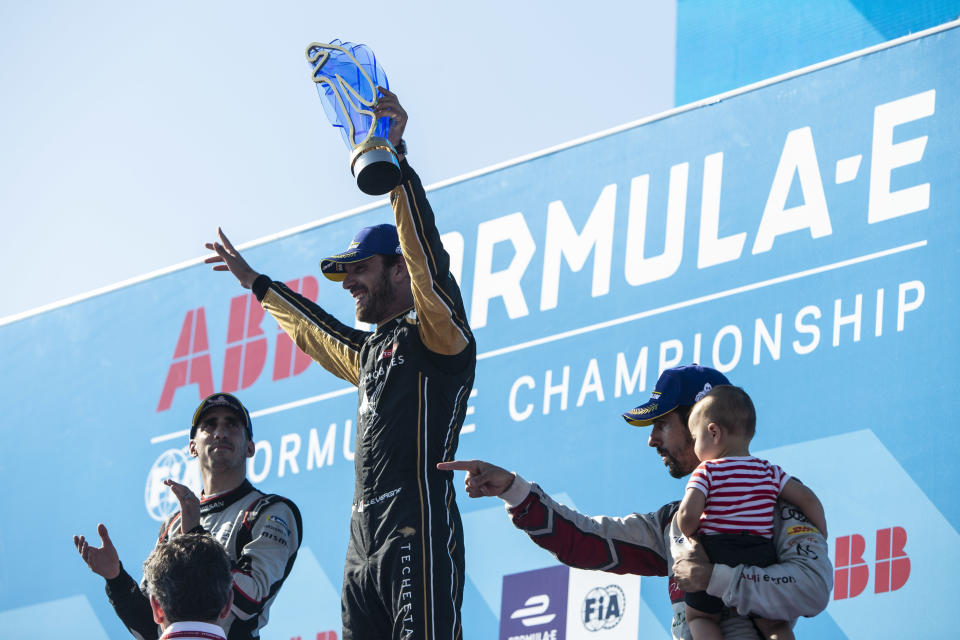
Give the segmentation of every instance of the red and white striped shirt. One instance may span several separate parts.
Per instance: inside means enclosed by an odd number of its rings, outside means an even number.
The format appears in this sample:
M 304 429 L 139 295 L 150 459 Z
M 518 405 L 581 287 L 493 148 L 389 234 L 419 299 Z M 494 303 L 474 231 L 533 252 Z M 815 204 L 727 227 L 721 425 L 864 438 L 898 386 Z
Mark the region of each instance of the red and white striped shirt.
M 694 471 L 686 486 L 702 492 L 707 498 L 706 505 L 700 519 L 699 533 L 704 535 L 744 533 L 771 538 L 773 529 L 773 509 L 778 496 L 790 478 L 780 467 L 761 459 L 750 456 L 704 460 Z

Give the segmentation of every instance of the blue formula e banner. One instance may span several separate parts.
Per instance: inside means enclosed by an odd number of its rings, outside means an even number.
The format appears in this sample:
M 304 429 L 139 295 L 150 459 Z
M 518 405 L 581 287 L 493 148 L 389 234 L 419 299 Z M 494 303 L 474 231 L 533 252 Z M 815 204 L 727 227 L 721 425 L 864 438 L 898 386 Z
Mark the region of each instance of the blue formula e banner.
M 816 490 L 827 510 L 835 585 L 827 611 L 796 626 L 799 636 L 869 638 L 952 634 L 955 624 L 946 603 L 960 560 L 960 499 L 948 477 L 960 445 L 960 431 L 951 423 L 960 345 L 954 333 L 960 324 L 960 113 L 960 32 L 955 25 L 658 117 L 429 190 L 478 341 L 480 361 L 458 457 L 486 459 L 516 470 L 565 503 L 591 515 L 645 512 L 682 497 L 684 482 L 670 478 L 647 442 L 647 430 L 626 425 L 619 414 L 648 398 L 660 370 L 694 361 L 718 368 L 755 398 L 759 419 L 752 451 L 781 465 Z M 0 327 L 4 511 L 0 532 L 0 628 L 11 637 L 121 638 L 126 634 L 103 595 L 103 583 L 84 566 L 70 542 L 74 532 L 96 539 L 95 525 L 106 522 L 126 566 L 135 577 L 174 501 L 160 481 L 171 476 L 199 489 L 199 473 L 185 450 L 190 417 L 200 398 L 216 389 L 234 392 L 252 409 L 256 452 L 247 469 L 255 486 L 291 497 L 303 511 L 305 538 L 298 561 L 271 611 L 265 638 L 337 638 L 341 634 L 339 594 L 353 486 L 355 390 L 306 359 L 232 277 L 195 264 Z M 463 622 L 468 638 L 668 638 L 671 618 L 666 579 L 570 571 L 512 527 L 498 499 L 470 500 L 461 494 L 467 561 Z M 358 228 L 392 219 L 386 202 L 245 248 L 250 263 L 345 318 L 353 316 L 352 298 L 318 274 L 318 258 L 343 250 Z

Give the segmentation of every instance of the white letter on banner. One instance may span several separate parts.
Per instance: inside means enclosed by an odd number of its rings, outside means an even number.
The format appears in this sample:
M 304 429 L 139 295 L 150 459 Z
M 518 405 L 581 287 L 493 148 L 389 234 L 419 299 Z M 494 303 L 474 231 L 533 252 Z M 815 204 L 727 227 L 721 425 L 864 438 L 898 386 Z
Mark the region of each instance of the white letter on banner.
M 263 481 L 269 473 L 271 465 L 272 455 L 272 448 L 268 440 L 261 440 L 256 443 L 255 451 L 255 455 L 247 460 L 247 471 L 251 481 L 258 483 Z M 264 460 L 261 473 L 257 473 L 255 469 L 256 460 L 262 453 Z
M 334 464 L 334 456 L 336 432 L 336 424 L 331 422 L 322 446 L 320 444 L 317 429 L 314 428 L 310 430 L 308 442 L 307 469 L 308 470 Z
M 603 189 L 583 229 L 582 233 L 578 235 L 562 202 L 558 200 L 550 203 L 548 210 L 540 310 L 554 309 L 558 304 L 558 297 L 561 256 L 565 259 L 571 270 L 577 272 L 583 268 L 589 255 L 595 248 L 591 296 L 596 297 L 609 293 L 616 198 L 616 184 L 610 184 Z
M 789 131 L 752 249 L 753 254 L 769 251 L 775 238 L 780 235 L 808 228 L 813 239 L 829 235 L 832 231 L 828 210 L 810 127 Z M 788 209 L 784 209 L 789 194 L 795 171 L 798 175 L 804 204 Z
M 589 363 L 580 391 L 576 405 L 578 407 L 582 406 L 588 393 L 592 393 L 596 395 L 597 402 L 604 402 L 604 393 L 597 360 L 596 358 L 592 358 Z
M 450 272 L 458 283 L 462 283 L 462 269 L 464 254 L 464 240 L 462 235 L 458 232 L 448 232 L 440 236 L 441 242 L 448 254 L 450 259 Z
M 925 288 L 923 283 L 917 280 L 903 283 L 899 286 L 898 303 L 897 328 L 898 332 L 903 331 L 905 313 L 916 309 L 920 307 L 924 300 Z M 909 290 L 915 291 L 916 297 L 909 304 L 906 300 L 906 292 Z
M 550 400 L 552 395 L 560 395 L 560 410 L 565 411 L 567 407 L 567 403 L 569 383 L 569 366 L 564 366 L 562 370 L 562 377 L 560 385 L 552 385 L 552 370 L 547 370 L 545 374 L 545 384 L 543 402 L 543 414 L 548 415 L 550 411 Z
M 675 339 L 671 339 L 660 343 L 659 357 L 658 378 L 667 369 L 678 365 L 682 359 L 683 349 L 682 341 Z M 670 359 L 666 355 L 669 350 L 673 350 L 674 355 Z
M 615 388 L 615 397 L 618 398 L 622 395 L 621 390 L 628 396 L 633 394 L 635 387 L 637 391 L 643 391 L 646 386 L 646 372 L 648 352 L 647 346 L 643 346 L 638 357 L 631 376 L 628 368 L 625 356 L 623 352 L 618 352 L 616 365 Z
M 879 338 L 882 334 L 883 322 L 884 292 L 884 288 L 878 288 L 876 296 L 876 304 L 875 327 L 875 336 Z
M 746 236 L 745 232 L 719 239 L 719 215 L 722 178 L 723 152 L 709 155 L 704 159 L 704 165 L 698 257 L 698 269 L 735 260 L 741 255 Z
M 806 316 L 811 316 L 815 319 L 820 319 L 822 314 L 819 308 L 813 305 L 808 305 L 799 311 L 795 318 L 795 328 L 798 333 L 811 334 L 810 344 L 802 345 L 798 339 L 792 342 L 795 353 L 802 355 L 810 353 L 818 346 L 820 338 L 820 331 L 818 326 L 814 324 L 805 324 L 803 321 Z
M 893 169 L 921 161 L 928 137 L 923 136 L 893 144 L 893 131 L 895 126 L 933 115 L 935 108 L 935 89 L 875 107 L 868 212 L 868 223 L 875 223 L 929 208 L 929 182 L 890 193 L 890 177 Z
M 355 451 L 349 447 L 354 436 L 352 425 L 352 420 L 347 419 L 344 424 L 344 437 L 342 450 L 345 460 L 349 461 L 353 461 L 355 456 Z
M 535 251 L 536 246 L 522 213 L 520 212 L 481 223 L 478 227 L 470 324 L 474 329 L 486 326 L 488 305 L 491 299 L 499 296 L 503 298 L 508 315 L 512 319 L 524 316 L 529 313 L 521 288 L 520 281 Z M 515 253 L 507 269 L 493 273 L 493 250 L 495 245 L 504 241 L 510 241 L 514 248 Z
M 633 178 L 631 184 L 625 267 L 625 276 L 628 283 L 635 286 L 667 278 L 677 271 L 682 259 L 683 241 L 689 162 L 672 166 L 670 173 L 664 251 L 660 256 L 644 258 L 649 186 L 649 175 L 644 175 Z
M 834 301 L 834 309 L 833 346 L 838 346 L 840 341 L 840 327 L 847 324 L 852 324 L 854 331 L 853 342 L 859 342 L 861 335 L 862 301 L 862 294 L 857 294 L 855 298 L 855 309 L 853 314 L 846 316 L 842 315 L 842 300 L 839 298 Z
M 755 323 L 755 332 L 753 358 L 753 364 L 756 365 L 760 363 L 761 342 L 766 345 L 768 351 L 774 360 L 779 360 L 781 351 L 782 323 L 782 313 L 777 313 L 775 317 L 774 332 L 774 336 L 771 336 L 762 318 L 756 318 Z
M 300 449 L 301 443 L 300 436 L 294 432 L 290 434 L 286 434 L 281 437 L 280 450 L 278 457 L 278 477 L 284 477 L 286 464 L 289 462 L 291 470 L 293 474 L 299 474 L 299 469 L 295 458 Z
M 519 422 L 528 418 L 531 414 L 533 410 L 533 404 L 529 402 L 523 411 L 517 411 L 516 406 L 516 398 L 518 390 L 521 386 L 525 386 L 531 389 L 535 389 L 535 381 L 531 376 L 525 375 L 516 379 L 511 388 L 508 407 L 510 416 L 515 422 Z
M 702 334 L 698 332 L 694 335 L 693 356 L 690 361 L 694 363 L 699 363 L 701 358 L 700 357 L 702 342 Z
M 742 335 L 740 329 L 735 325 L 726 325 L 716 334 L 713 344 L 712 356 L 714 368 L 723 373 L 729 372 L 737 366 L 742 352 Z M 732 357 L 728 363 L 720 363 L 720 346 L 723 340 L 728 334 L 734 337 L 734 352 Z

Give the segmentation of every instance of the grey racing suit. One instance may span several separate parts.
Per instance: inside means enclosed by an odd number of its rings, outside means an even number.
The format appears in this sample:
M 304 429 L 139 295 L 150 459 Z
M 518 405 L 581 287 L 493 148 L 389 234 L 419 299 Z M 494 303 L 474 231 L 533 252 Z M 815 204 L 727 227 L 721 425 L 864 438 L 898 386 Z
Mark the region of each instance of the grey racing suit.
M 526 532 L 535 543 L 551 552 L 562 563 L 577 568 L 649 576 L 669 576 L 669 594 L 674 614 L 671 626 L 672 637 L 677 640 L 691 640 L 691 635 L 685 617 L 684 593 L 678 588 L 672 577 L 673 555 L 689 548 L 689 543 L 677 526 L 675 516 L 680 502 L 672 502 L 651 513 L 630 515 L 619 518 L 604 516 L 588 517 L 554 501 L 535 485 L 517 475 L 512 485 L 502 496 L 515 526 Z M 746 614 L 777 620 L 791 620 L 801 616 L 814 617 L 828 605 L 833 579 L 826 541 L 797 508 L 780 500 L 776 506 L 774 521 L 774 539 L 779 563 L 763 568 L 741 565 L 732 567 L 716 563 L 706 592 L 722 599 L 730 609 L 720 625 L 726 640 L 758 639 L 757 630 Z
M 302 524 L 299 510 L 293 502 L 281 496 L 261 493 L 246 480 L 235 489 L 201 499 L 200 525 L 190 533 L 206 532 L 223 545 L 233 564 L 233 603 L 230 614 L 219 622 L 229 640 L 246 640 L 259 637 L 259 631 L 267 622 L 269 608 L 293 566 L 302 537 Z M 132 577 L 121 567 L 120 575 L 106 581 L 107 594 L 117 614 L 134 637 L 141 640 L 153 640 L 159 637 L 159 627 L 154 621 L 148 598 Z M 180 515 L 178 511 L 166 521 L 161 528 L 157 545 L 180 533 Z

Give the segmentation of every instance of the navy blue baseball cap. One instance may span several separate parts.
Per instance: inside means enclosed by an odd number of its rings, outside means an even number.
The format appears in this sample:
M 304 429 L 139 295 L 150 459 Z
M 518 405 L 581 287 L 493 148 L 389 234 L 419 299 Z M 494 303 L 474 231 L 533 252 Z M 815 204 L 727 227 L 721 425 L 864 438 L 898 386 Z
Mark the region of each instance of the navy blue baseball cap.
M 233 410 L 239 417 L 241 422 L 245 428 L 249 440 L 252 440 L 252 425 L 250 415 L 248 411 L 242 403 L 232 394 L 220 392 L 211 395 L 205 398 L 194 413 L 190 434 L 191 441 L 195 436 L 196 431 L 204 415 L 208 410 L 216 408 L 223 407 Z
M 660 376 L 649 401 L 623 414 L 623 418 L 631 425 L 640 426 L 649 426 L 656 420 L 682 405 L 693 405 L 716 385 L 730 385 L 729 380 L 717 370 L 696 364 L 680 366 L 665 370 Z
M 400 255 L 401 251 L 396 226 L 389 224 L 380 224 L 361 229 L 356 235 L 345 252 L 325 258 L 321 263 L 321 271 L 328 279 L 339 282 L 343 281 L 346 277 L 346 264 L 354 263 L 369 259 L 375 255 Z

